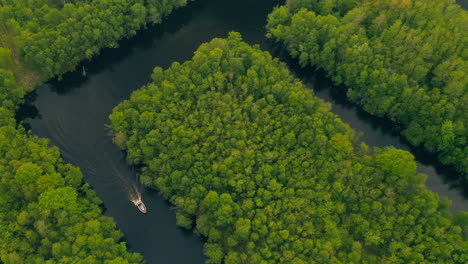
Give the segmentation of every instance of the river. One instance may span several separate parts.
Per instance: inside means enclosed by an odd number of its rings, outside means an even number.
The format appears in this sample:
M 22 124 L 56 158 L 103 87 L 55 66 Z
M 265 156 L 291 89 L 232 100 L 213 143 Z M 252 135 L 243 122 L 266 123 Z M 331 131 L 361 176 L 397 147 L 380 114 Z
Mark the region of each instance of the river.
M 226 37 L 229 31 L 239 31 L 247 43 L 259 45 L 287 62 L 292 71 L 320 96 L 332 104 L 332 110 L 355 129 L 362 132 L 362 140 L 372 146 L 394 146 L 411 151 L 415 154 L 419 171 L 428 175 L 427 185 L 430 189 L 453 201 L 452 211 L 461 210 L 468 211 L 467 190 L 461 188 L 454 171 L 437 163 L 433 156 L 419 149 L 411 148 L 401 137 L 391 132 L 394 126 L 388 121 L 370 116 L 346 100 L 322 73 L 311 74 L 312 69 L 300 70 L 294 60 L 289 60 L 285 53 L 265 38 L 265 27 L 266 16 L 275 5 L 280 5 L 284 1 L 274 0 L 249 1 L 245 0 L 229 1 L 197 0 L 186 7 L 176 11 L 161 25 L 148 27 L 132 38 L 121 41 L 119 48 L 104 50 L 90 61 L 82 63 L 76 72 L 66 74 L 61 81 L 52 80 L 28 95 L 27 104 L 18 112 L 18 118 L 23 119 L 34 135 L 49 138 L 52 145 L 60 149 L 66 161 L 81 168 L 86 182 L 90 183 L 104 203 L 106 215 L 113 217 L 124 234 L 130 250 L 142 253 L 148 263 L 172 264 L 185 263 L 204 263 L 203 248 L 203 239 L 191 232 L 178 228 L 175 224 L 175 213 L 171 206 L 160 197 L 157 192 L 138 185 L 134 171 L 126 164 L 124 153 L 114 146 L 105 125 L 109 123 L 108 116 L 118 103 L 128 98 L 131 92 L 150 81 L 150 75 L 154 66 L 169 67 L 173 61 L 183 62 L 190 59 L 199 45 L 216 37 Z M 132 184 L 141 190 L 143 200 L 148 208 L 148 215 L 142 215 L 128 199 L 128 192 Z M 86 71 L 86 76 L 82 76 L 82 66 Z

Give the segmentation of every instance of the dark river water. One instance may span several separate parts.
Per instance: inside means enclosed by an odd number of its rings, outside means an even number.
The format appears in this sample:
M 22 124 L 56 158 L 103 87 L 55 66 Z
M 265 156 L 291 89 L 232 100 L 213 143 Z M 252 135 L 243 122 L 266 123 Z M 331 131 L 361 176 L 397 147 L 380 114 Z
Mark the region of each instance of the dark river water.
M 457 0 L 456 2 L 462 6 L 465 10 L 468 9 L 468 0 Z
M 371 117 L 354 105 L 346 101 L 341 90 L 334 87 L 322 73 L 313 73 L 312 69 L 300 70 L 294 60 L 289 60 L 285 53 L 265 38 L 265 27 L 266 15 L 276 6 L 284 1 L 261 0 L 253 1 L 242 0 L 230 1 L 198 0 L 177 11 L 161 25 L 142 30 L 133 38 L 121 41 L 119 49 L 104 49 L 100 55 L 80 65 L 78 71 L 65 75 L 62 81 L 50 81 L 28 96 L 28 103 L 18 112 L 18 118 L 23 119 L 34 135 L 49 138 L 52 144 L 61 150 L 65 160 L 82 169 L 85 181 L 91 184 L 104 203 L 106 215 L 113 217 L 124 234 L 130 250 L 142 253 L 148 263 L 173 264 L 184 263 L 204 263 L 203 240 L 192 232 L 178 228 L 175 224 L 175 213 L 171 206 L 160 197 L 157 192 L 138 185 L 135 174 L 126 164 L 124 155 L 112 142 L 105 125 L 109 123 L 108 116 L 118 103 L 129 97 L 130 93 L 149 81 L 152 69 L 156 66 L 168 67 L 174 61 L 182 62 L 190 59 L 199 45 L 216 37 L 226 37 L 229 31 L 240 31 L 246 43 L 257 44 L 287 62 L 294 74 L 303 79 L 307 86 L 315 90 L 316 94 L 332 104 L 332 110 L 355 129 L 362 132 L 362 140 L 372 146 L 392 146 L 412 151 L 418 163 L 418 171 L 428 175 L 427 185 L 430 189 L 453 201 L 452 211 L 468 210 L 467 191 L 460 187 L 456 173 L 451 168 L 442 166 L 430 155 L 420 149 L 413 149 L 394 132 L 394 126 L 386 120 Z M 129 191 L 138 188 L 148 209 L 148 215 L 142 215 L 128 199 Z M 86 76 L 82 76 L 82 66 L 86 69 Z

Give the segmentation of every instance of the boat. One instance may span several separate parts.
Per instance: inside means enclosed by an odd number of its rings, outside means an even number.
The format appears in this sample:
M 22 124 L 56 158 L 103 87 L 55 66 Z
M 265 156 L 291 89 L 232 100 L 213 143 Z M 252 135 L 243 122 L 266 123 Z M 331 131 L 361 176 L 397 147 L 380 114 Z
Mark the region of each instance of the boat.
M 135 201 L 134 200 L 134 204 L 140 211 L 141 212 L 144 214 L 148 213 L 147 212 L 147 209 L 145 205 L 140 198 L 139 200 Z

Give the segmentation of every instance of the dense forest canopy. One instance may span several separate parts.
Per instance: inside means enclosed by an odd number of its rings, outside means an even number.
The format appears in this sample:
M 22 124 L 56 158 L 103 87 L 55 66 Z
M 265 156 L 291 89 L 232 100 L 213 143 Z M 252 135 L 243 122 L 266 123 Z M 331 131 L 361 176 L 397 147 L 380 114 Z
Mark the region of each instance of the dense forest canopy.
M 139 28 L 147 23 L 158 23 L 175 8 L 185 5 L 187 0 L 172 1 L 168 0 L 84 0 L 80 1 L 34 0 L 0 0 L 0 263 L 111 263 L 119 264 L 144 262 L 139 254 L 127 252 L 125 243 L 121 242 L 122 234 L 117 230 L 112 219 L 101 215 L 100 201 L 87 184 L 83 184 L 80 170 L 63 162 L 57 149 L 48 147 L 47 141 L 30 136 L 21 126 L 17 127 L 13 116 L 26 93 L 49 78 L 60 75 L 75 68 L 80 60 L 89 59 L 104 47 L 116 47 L 119 39 L 134 34 Z
M 175 63 L 167 70 L 155 68 L 152 83 L 133 94 L 131 99 L 118 106 L 111 117 L 116 143 L 127 151 L 130 163 L 146 165 L 141 181 L 158 189 L 177 207 L 177 223 L 207 237 L 205 252 L 211 263 L 346 263 L 468 262 L 468 213 L 460 212 L 452 218 L 447 209 L 451 204 L 426 189 L 423 175 L 416 174 L 412 154 L 394 148 L 370 149 L 364 144 L 358 145 L 353 131 L 329 111 L 329 107 L 289 74 L 285 66 L 258 48 L 243 43 L 239 35 L 233 32 L 228 39 L 217 39 L 200 47 L 192 60 L 183 64 Z M 100 201 L 88 184 L 83 184 L 81 170 L 63 162 L 57 149 L 47 146 L 47 141 L 31 136 L 12 118 L 25 93 L 47 79 L 74 69 L 81 60 L 92 58 L 102 47 L 116 47 L 119 39 L 132 35 L 146 23 L 158 23 L 175 8 L 185 5 L 187 0 L 0 0 L 0 263 L 142 263 L 143 259 L 137 253 L 128 253 L 114 222 L 101 214 Z M 277 9 L 270 17 L 268 25 L 271 35 L 286 43 L 292 55 L 299 58 L 302 65 L 314 64 L 327 70 L 335 81 L 349 86 L 348 96 L 374 114 L 386 115 L 406 126 L 405 135 L 413 142 L 441 152 L 443 161 L 457 164 L 466 171 L 467 157 L 465 124 L 467 120 L 466 33 L 466 14 L 448 0 L 438 1 L 288 0 L 286 6 Z
M 15 128 L 16 122 L 9 111 L 0 107 L 0 182 L 0 262 L 7 264 L 32 263 L 81 263 L 85 264 L 100 263 L 116 264 L 143 263 L 142 257 L 135 253 L 128 253 L 124 242 L 120 242 L 122 234 L 116 227 L 112 219 L 101 215 L 100 201 L 88 184 L 83 184 L 81 173 L 79 169 L 63 162 L 57 149 L 47 146 L 47 140 L 29 136 L 22 127 Z
M 374 1 L 354 0 L 321 1 L 313 0 L 288 0 L 286 5 L 275 9 L 269 16 L 268 23 L 269 36 L 284 44 L 292 56 L 299 59 L 301 66 L 313 65 L 326 70 L 336 84 L 344 84 L 348 87 L 347 94 L 349 99 L 362 105 L 365 110 L 378 116 L 385 116 L 402 125 L 402 134 L 415 146 L 422 145 L 431 151 L 438 151 L 441 162 L 454 165 L 468 178 L 468 144 L 467 140 L 468 108 L 468 37 L 467 33 L 468 13 L 451 0 L 378 0 Z
M 408 152 L 392 148 L 371 149 L 364 144 L 357 144 L 353 130 L 330 111 L 330 106 L 317 97 L 298 80 L 291 76 L 284 64 L 257 47 L 244 44 L 239 33 L 231 33 L 227 39 L 215 39 L 199 48 L 192 59 L 182 64 L 175 62 L 169 69 L 155 68 L 152 75 L 153 82 L 134 92 L 130 98 L 116 107 L 110 117 L 115 134 L 114 142 L 128 152 L 128 161 L 133 164 L 144 164 L 142 182 L 157 189 L 177 207 L 177 224 L 186 228 L 195 227 L 196 231 L 207 237 L 204 253 L 209 257 L 208 263 L 396 263 L 466 263 L 468 259 L 467 223 L 468 214 L 460 212 L 453 220 L 448 210 L 450 203 L 428 190 L 424 183 L 425 175 L 417 174 L 413 155 Z
M 117 47 L 117 41 L 126 36 L 135 34 L 139 28 L 147 23 L 158 23 L 175 8 L 186 5 L 187 0 L 146 0 L 82 0 L 68 1 L 46 0 L 0 0 L 0 35 L 1 33 L 0 46 L 11 48 L 16 59 L 24 63 L 16 68 L 16 72 L 25 86 L 33 86 L 47 79 L 75 69 L 76 65 L 83 59 L 89 59 L 105 47 Z

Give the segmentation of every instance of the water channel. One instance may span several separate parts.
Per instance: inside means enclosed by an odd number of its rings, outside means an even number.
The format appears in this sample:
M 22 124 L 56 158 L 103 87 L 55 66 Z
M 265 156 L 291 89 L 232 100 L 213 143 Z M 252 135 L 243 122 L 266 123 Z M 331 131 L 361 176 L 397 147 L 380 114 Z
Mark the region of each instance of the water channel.
M 216 37 L 226 37 L 229 31 L 239 31 L 247 43 L 259 45 L 287 63 L 291 70 L 321 97 L 332 104 L 332 110 L 355 129 L 362 132 L 362 140 L 372 146 L 392 146 L 412 151 L 416 157 L 419 172 L 428 174 L 427 186 L 442 197 L 447 197 L 453 201 L 452 211 L 461 210 L 468 211 L 468 190 L 462 188 L 453 169 L 439 165 L 433 156 L 417 148 L 412 148 L 394 132 L 394 126 L 386 120 L 372 117 L 347 101 L 340 90 L 333 86 L 323 73 L 311 73 L 313 69 L 299 69 L 295 61 L 290 59 L 282 50 L 266 39 L 264 27 L 267 15 L 273 7 L 284 2 L 279 0 L 263 0 L 253 1 L 243 0 L 231 1 L 197 0 L 186 7 L 176 11 L 161 25 L 149 27 L 139 32 L 135 37 L 121 41 L 118 49 L 106 49 L 90 61 L 81 63 L 76 72 L 66 74 L 61 81 L 52 80 L 28 95 L 28 103 L 17 113 L 36 136 L 49 138 L 52 145 L 57 146 L 61 151 L 65 160 L 81 168 L 86 182 L 90 183 L 104 203 L 106 215 L 113 217 L 124 234 L 130 250 L 142 253 L 148 263 L 174 264 L 183 263 L 204 263 L 203 240 L 192 232 L 178 228 L 175 224 L 175 214 L 170 204 L 164 201 L 157 192 L 138 185 L 134 171 L 126 164 L 124 154 L 112 144 L 110 135 L 105 126 L 113 107 L 123 100 L 128 98 L 131 92 L 149 81 L 152 69 L 156 66 L 167 68 L 174 61 L 182 62 L 190 59 L 199 45 Z M 139 189 L 148 209 L 148 215 L 142 215 L 128 199 L 128 191 Z M 83 65 L 88 73 L 85 77 L 80 73 Z

